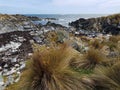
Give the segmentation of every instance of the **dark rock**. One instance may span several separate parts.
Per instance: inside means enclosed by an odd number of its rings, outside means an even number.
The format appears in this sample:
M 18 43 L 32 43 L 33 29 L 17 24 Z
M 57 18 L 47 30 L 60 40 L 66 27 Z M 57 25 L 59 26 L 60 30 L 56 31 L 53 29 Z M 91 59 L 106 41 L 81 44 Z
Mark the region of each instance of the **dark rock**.
M 27 16 L 30 20 L 35 21 L 43 20 L 41 18 L 34 16 Z
M 3 45 L 4 46 L 8 45 L 11 41 L 17 43 L 21 43 L 19 47 L 17 48 L 15 48 L 17 49 L 13 51 L 11 47 L 8 51 L 8 48 L 6 51 L 2 51 L 2 53 L 0 50 L 0 66 L 2 66 L 3 67 L 5 63 L 7 63 L 9 67 L 13 66 L 13 63 L 9 62 L 13 59 L 16 58 L 17 60 L 20 59 L 26 60 L 28 53 L 32 53 L 33 52 L 32 49 L 31 43 L 28 41 L 30 40 L 34 37 L 30 35 L 28 31 L 13 31 L 15 32 L 5 33 L 0 35 L 1 39 L 0 37 L 0 49 Z M 21 40 L 24 39 L 26 40 Z
M 119 34 L 120 34 L 120 27 L 119 29 L 120 23 L 120 14 L 115 14 L 117 15 L 112 15 L 104 17 L 94 18 L 87 19 L 81 18 L 80 19 L 73 22 L 69 23 L 69 25 L 75 27 L 78 31 L 80 29 L 92 31 L 100 32 L 104 33 L 102 32 L 106 33 L 110 33 L 114 35 Z
M 48 21 L 46 25 L 44 26 L 51 26 L 55 28 L 57 27 L 58 28 L 66 28 L 66 27 L 59 24 L 53 23 L 49 21 Z

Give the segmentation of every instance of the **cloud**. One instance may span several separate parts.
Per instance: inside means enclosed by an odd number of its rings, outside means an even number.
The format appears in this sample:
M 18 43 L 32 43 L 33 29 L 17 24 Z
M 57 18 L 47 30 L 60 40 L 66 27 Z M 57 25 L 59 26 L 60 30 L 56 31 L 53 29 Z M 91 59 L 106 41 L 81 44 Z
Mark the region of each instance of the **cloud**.
M 75 9 L 73 10 L 75 11 L 80 11 L 77 13 L 81 12 L 90 13 L 116 13 L 120 12 L 120 0 L 52 0 L 52 4 L 57 7 L 66 8 L 64 9 L 69 8 L 71 10 Z
M 120 8 L 120 0 L 109 0 L 105 2 L 100 5 L 101 8 L 109 8 L 107 9 L 117 7 L 119 6 Z
M 120 0 L 10 0 L 12 1 L 8 0 L 0 0 L 0 11 L 5 12 L 5 13 L 8 12 L 15 13 L 20 11 L 21 14 L 23 10 L 23 13 L 52 13 L 50 14 L 55 13 L 72 13 L 70 14 L 78 13 L 116 13 L 120 12 Z
M 101 0 L 54 0 L 52 1 L 54 5 L 59 6 L 90 6 L 102 1 L 104 0 L 99 1 Z
M 103 8 L 107 9 L 105 8 L 113 8 L 119 6 L 120 6 L 120 0 L 52 0 L 52 4 L 56 6 L 63 7 L 80 7 L 78 8 L 82 7 L 80 8 L 84 7 L 88 7 L 88 9 L 94 8 L 95 9 L 100 8 L 104 9 Z

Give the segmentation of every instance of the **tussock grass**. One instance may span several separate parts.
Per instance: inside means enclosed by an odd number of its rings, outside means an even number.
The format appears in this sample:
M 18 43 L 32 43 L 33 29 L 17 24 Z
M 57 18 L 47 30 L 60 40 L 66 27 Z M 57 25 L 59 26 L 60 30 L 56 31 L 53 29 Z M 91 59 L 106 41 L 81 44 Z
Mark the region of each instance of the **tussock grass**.
M 100 49 L 105 45 L 103 44 L 97 39 L 93 40 L 95 41 L 90 42 L 90 46 L 91 46 L 96 49 Z
M 112 51 L 119 48 L 118 43 L 119 40 L 120 42 L 120 35 L 116 35 L 118 36 L 112 36 L 110 37 L 108 42 L 106 43 L 109 47 L 111 51 Z
M 75 62 L 73 62 L 72 66 L 79 68 L 87 69 L 91 69 L 95 68 L 95 66 L 100 64 L 100 63 L 106 59 L 106 58 L 99 50 L 92 48 L 88 50 L 86 54 L 83 55 L 80 59 Z
M 36 47 L 33 56 L 29 62 L 26 69 L 23 74 L 21 80 L 21 85 L 20 89 L 16 89 L 19 90 L 85 90 L 82 86 L 80 82 L 80 78 L 79 74 L 73 71 L 69 66 L 69 65 L 71 58 L 75 55 L 71 52 L 74 50 L 67 45 L 66 44 L 56 47 L 49 47 L 49 48 L 44 46 L 38 49 Z
M 94 82 L 93 85 L 95 89 L 96 90 L 120 90 L 120 62 L 118 62 L 118 63 L 114 65 L 111 67 L 103 67 L 96 69 L 95 73 L 96 71 L 95 75 L 94 75 L 91 77 L 89 78 Z
M 81 53 L 75 50 L 65 43 L 57 44 L 52 44 L 48 46 L 50 47 L 44 46 L 46 45 L 39 46 L 35 44 L 33 45 L 34 49 L 34 53 L 32 57 L 29 58 L 31 59 L 26 62 L 27 66 L 22 74 L 21 81 L 16 84 L 15 84 L 10 87 L 6 88 L 6 90 L 120 90 L 120 49 L 118 44 L 119 38 L 114 36 L 110 38 L 110 41 L 99 42 L 98 40 L 94 40 L 94 42 L 90 43 L 89 50 L 84 53 Z M 115 52 L 117 51 L 119 53 L 118 56 L 113 58 L 105 56 L 102 52 L 102 50 L 100 50 L 105 44 L 110 50 L 107 51 L 111 52 L 111 51 Z M 56 33 L 52 32 L 49 37 L 50 41 L 56 43 L 58 39 L 58 36 L 60 36 L 60 41 L 64 39 L 61 36 L 65 36 L 60 33 L 59 35 L 56 35 Z M 87 40 L 82 40 L 85 42 L 88 44 Z
M 109 42 L 110 41 L 114 43 L 116 43 L 120 40 L 120 36 L 118 35 L 116 36 L 112 36 L 109 38 Z

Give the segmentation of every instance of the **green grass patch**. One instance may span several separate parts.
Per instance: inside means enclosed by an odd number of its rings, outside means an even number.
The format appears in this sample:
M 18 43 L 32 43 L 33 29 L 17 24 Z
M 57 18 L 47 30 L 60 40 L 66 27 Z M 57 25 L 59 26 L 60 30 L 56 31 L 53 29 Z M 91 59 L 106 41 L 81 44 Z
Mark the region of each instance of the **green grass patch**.
M 89 69 L 83 69 L 72 67 L 73 70 L 81 74 L 89 74 L 87 75 L 93 74 L 93 70 Z

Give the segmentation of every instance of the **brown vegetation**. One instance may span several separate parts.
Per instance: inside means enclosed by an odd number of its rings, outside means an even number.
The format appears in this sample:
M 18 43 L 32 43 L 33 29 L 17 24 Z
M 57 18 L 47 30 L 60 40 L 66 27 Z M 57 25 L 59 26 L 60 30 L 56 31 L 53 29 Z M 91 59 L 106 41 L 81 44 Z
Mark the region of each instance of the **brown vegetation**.
M 79 74 L 78 74 L 72 70 L 69 66 L 70 61 L 71 59 L 74 55 L 75 54 L 71 53 L 73 51 L 70 47 L 65 44 L 64 45 L 56 47 L 49 47 L 51 48 L 43 47 L 39 48 L 34 51 L 34 55 L 33 56 L 29 62 L 29 64 L 27 68 L 26 69 L 23 74 L 23 78 L 21 78 L 21 82 L 22 86 L 21 86 L 20 90 L 77 90 L 81 89 L 84 90 L 81 84 L 80 83 L 80 79 Z

